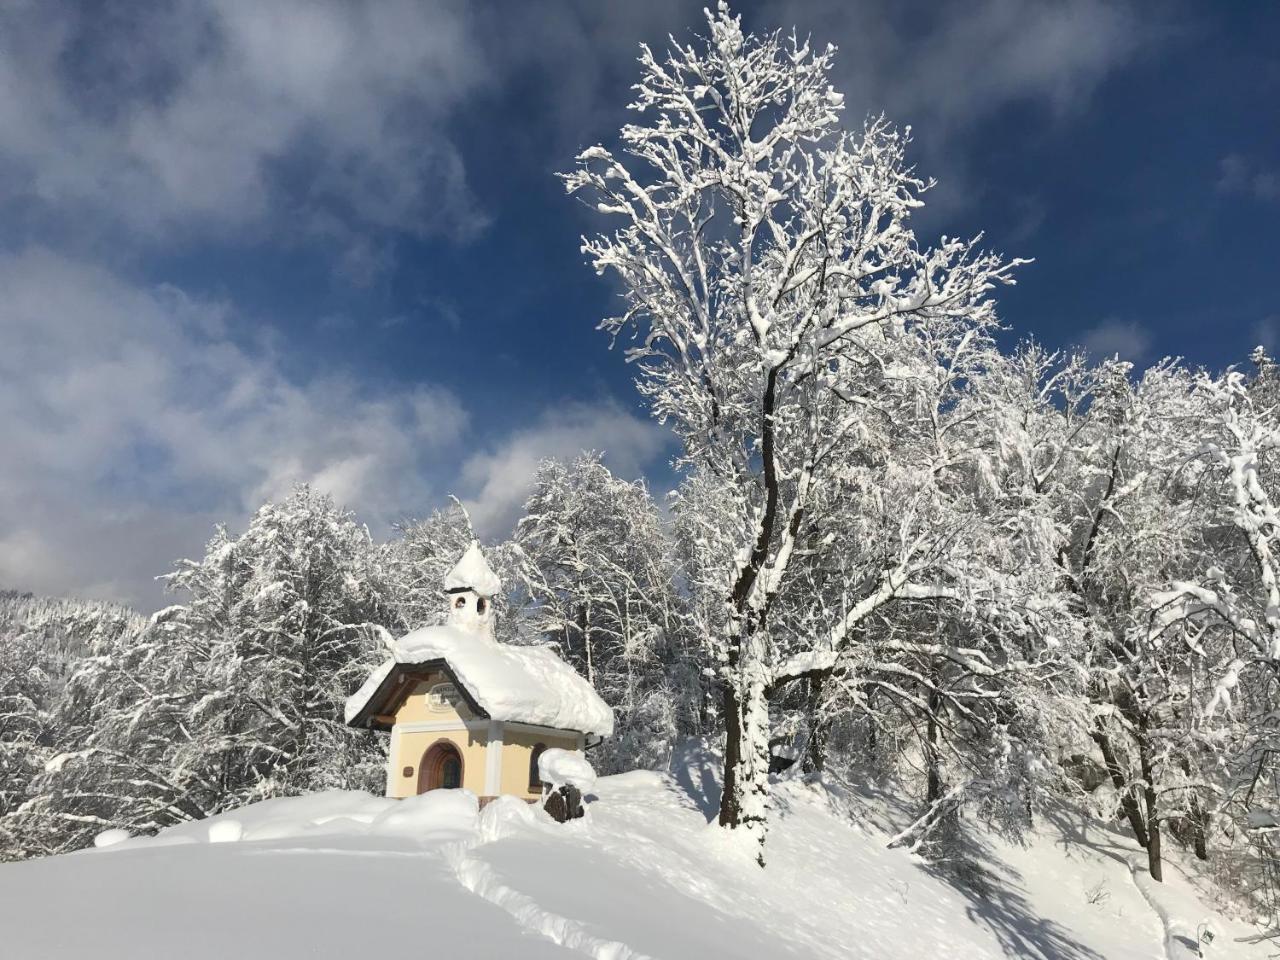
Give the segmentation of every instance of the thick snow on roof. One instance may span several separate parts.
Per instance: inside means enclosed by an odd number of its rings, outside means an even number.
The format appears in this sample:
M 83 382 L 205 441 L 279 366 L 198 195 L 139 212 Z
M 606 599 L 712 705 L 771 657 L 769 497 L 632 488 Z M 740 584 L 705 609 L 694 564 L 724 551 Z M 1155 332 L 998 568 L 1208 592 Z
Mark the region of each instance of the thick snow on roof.
M 376 692 L 396 664 L 394 657 L 387 660 L 372 672 L 355 694 L 348 698 L 345 704 L 344 713 L 345 722 L 349 724 L 366 705 Z
M 591 685 L 547 646 L 516 647 L 502 644 L 482 633 L 461 630 L 447 624 L 414 630 L 393 644 L 393 657 L 372 673 L 361 689 L 347 701 L 345 714 L 348 722 L 363 710 L 395 665 L 444 660 L 478 705 L 494 720 L 526 723 L 608 737 L 613 731 L 613 714 Z
M 474 541 L 444 580 L 444 588 L 446 592 L 468 589 L 482 596 L 489 597 L 496 596 L 501 590 L 501 581 L 488 564 L 478 543 Z

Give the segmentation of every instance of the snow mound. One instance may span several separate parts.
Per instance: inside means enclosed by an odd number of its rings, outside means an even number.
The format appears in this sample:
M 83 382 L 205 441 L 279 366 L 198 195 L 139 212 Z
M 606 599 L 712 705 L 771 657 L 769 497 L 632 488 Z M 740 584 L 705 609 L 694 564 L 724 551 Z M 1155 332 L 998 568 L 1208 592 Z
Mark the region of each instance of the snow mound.
M 613 734 L 613 713 L 589 683 L 547 646 L 509 646 L 487 636 L 448 625 L 435 625 L 412 631 L 393 644 L 393 658 L 381 665 L 346 703 L 345 716 L 349 724 L 365 707 L 397 664 L 422 664 L 441 659 L 489 717 L 495 720 L 526 723 L 602 736 Z
M 208 843 L 238 842 L 243 836 L 243 826 L 237 819 L 223 819 L 219 818 L 210 823 L 207 831 Z
M 97 834 L 94 840 L 94 848 L 105 848 L 110 847 L 128 840 L 131 838 L 130 832 L 123 829 L 110 829 Z
M 594 788 L 596 781 L 595 771 L 582 752 L 552 748 L 544 751 L 539 758 L 539 775 L 542 781 L 550 784 L 553 789 L 567 784 L 574 787 L 585 794 Z
M 478 799 L 467 790 L 437 791 L 403 800 L 375 797 L 362 792 L 334 790 L 300 797 L 278 798 L 251 804 L 232 812 L 165 829 L 153 837 L 131 837 L 124 831 L 108 831 L 103 836 L 124 834 L 108 842 L 115 844 L 129 839 L 128 848 L 185 844 L 290 841 L 321 836 L 378 836 L 459 841 L 475 834 L 478 816 Z
M 546 815 L 538 807 L 513 796 L 499 796 L 482 810 L 479 821 L 479 833 L 483 842 L 494 842 L 506 836 L 517 835 L 537 822 L 541 818 L 546 819 Z
M 453 834 L 470 834 L 477 828 L 478 798 L 470 790 L 436 790 L 418 796 L 406 798 L 379 816 L 371 826 L 371 832 L 376 834 L 424 838 L 438 838 Z

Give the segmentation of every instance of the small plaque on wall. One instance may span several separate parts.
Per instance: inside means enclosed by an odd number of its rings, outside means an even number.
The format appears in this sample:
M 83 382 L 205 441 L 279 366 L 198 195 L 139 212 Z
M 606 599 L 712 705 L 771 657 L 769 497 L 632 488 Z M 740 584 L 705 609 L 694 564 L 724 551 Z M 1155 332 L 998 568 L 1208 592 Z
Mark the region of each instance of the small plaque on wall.
M 443 682 L 432 685 L 427 694 L 428 708 L 434 712 L 444 712 L 455 708 L 460 698 L 457 690 L 453 683 Z
M 406 778 L 413 776 L 414 770 L 414 766 L 405 766 L 402 772 L 402 776 Z

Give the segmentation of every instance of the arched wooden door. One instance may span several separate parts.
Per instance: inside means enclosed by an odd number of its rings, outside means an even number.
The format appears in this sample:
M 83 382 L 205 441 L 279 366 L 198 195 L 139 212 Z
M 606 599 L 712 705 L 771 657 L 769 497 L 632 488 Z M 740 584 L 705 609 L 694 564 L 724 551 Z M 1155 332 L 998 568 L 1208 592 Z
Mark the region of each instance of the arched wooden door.
M 420 764 L 417 791 L 420 794 L 436 789 L 452 789 L 461 787 L 463 776 L 463 762 L 461 754 L 453 743 L 447 740 L 438 740 L 425 751 Z

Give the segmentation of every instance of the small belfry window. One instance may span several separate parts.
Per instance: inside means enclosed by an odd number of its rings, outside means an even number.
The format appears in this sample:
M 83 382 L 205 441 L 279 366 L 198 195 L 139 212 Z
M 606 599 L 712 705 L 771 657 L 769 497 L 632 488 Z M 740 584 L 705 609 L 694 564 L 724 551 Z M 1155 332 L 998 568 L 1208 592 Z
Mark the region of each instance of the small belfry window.
M 466 601 L 464 596 L 458 596 L 454 602 L 454 609 L 461 609 L 465 607 Z
M 542 754 L 547 749 L 545 744 L 539 743 L 532 748 L 530 760 L 529 779 L 528 787 L 530 791 L 540 791 L 542 786 L 542 782 L 539 769 L 539 761 Z
M 484 614 L 486 607 L 486 602 L 485 598 L 481 597 L 477 599 L 476 610 L 478 614 Z

